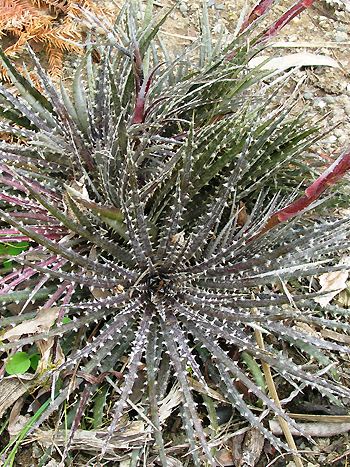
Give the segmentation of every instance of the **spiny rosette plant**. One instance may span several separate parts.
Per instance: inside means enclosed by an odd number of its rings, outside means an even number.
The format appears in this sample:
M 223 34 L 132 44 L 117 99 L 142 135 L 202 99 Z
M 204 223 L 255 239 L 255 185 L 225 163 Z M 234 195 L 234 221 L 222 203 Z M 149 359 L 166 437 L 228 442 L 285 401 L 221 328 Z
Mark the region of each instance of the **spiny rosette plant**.
M 6 364 L 19 351 L 42 353 L 29 400 L 38 388 L 46 388 L 46 407 L 27 431 L 30 435 L 42 423 L 60 423 L 65 400 L 74 405 L 63 457 L 67 456 L 76 432 L 86 413 L 94 413 L 106 428 L 100 459 L 113 455 L 111 440 L 127 422 L 142 417 L 151 435 L 148 450 L 140 449 L 140 459 L 149 454 L 156 465 L 169 466 L 166 419 L 160 408 L 175 386 L 182 396 L 173 406 L 183 421 L 184 436 L 195 465 L 217 465 L 212 445 L 216 433 L 208 427 L 206 414 L 212 415 L 213 401 L 209 396 L 214 388 L 252 427 L 257 427 L 276 448 L 289 450 L 284 441 L 271 433 L 253 406 L 257 402 L 298 430 L 297 425 L 242 364 L 242 352 L 257 364 L 264 361 L 287 391 L 312 387 L 334 402 L 350 397 L 350 391 L 335 379 L 304 368 L 304 355 L 331 364 L 338 352 L 349 353 L 349 348 L 301 330 L 294 325 L 303 322 L 314 327 L 350 331 L 346 310 L 329 305 L 323 309 L 315 300 L 317 288 L 303 293 L 310 276 L 342 269 L 336 257 L 349 247 L 349 220 L 316 220 L 305 213 L 330 197 L 329 189 L 350 167 L 350 153 L 346 151 L 324 172 L 317 177 L 317 161 L 306 157 L 306 149 L 320 137 L 315 128 L 305 129 L 304 119 L 288 117 L 291 103 L 278 104 L 279 90 L 270 72 L 248 68 L 248 63 L 272 33 L 253 36 L 252 21 L 263 12 L 252 11 L 236 39 L 223 50 L 213 47 L 205 30 L 199 46 L 200 66 L 194 64 L 195 47 L 173 60 L 153 42 L 166 17 L 136 21 L 132 6 L 123 10 L 113 29 L 108 29 L 95 18 L 88 17 L 99 30 L 106 29 L 107 41 L 100 47 L 101 63 L 93 63 L 90 49 L 76 70 L 71 87 L 55 88 L 34 53 L 29 50 L 42 87 L 39 91 L 0 53 L 15 90 L 1 87 L 1 131 L 12 137 L 0 144 L 2 243 L 28 242 L 29 248 L 12 258 L 11 270 L 1 277 L 2 320 L 1 350 Z M 137 407 L 132 401 L 135 386 L 142 389 Z M 264 333 L 264 347 L 257 342 L 257 333 Z M 102 389 L 105 403 L 98 396 Z

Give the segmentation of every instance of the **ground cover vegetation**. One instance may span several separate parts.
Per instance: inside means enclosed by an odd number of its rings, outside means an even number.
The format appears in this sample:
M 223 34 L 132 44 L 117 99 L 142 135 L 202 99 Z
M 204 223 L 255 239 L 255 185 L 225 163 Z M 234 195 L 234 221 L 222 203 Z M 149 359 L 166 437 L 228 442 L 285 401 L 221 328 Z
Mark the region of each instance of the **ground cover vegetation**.
M 99 453 L 93 462 L 115 462 L 121 452 L 112 440 L 140 420 L 148 439 L 132 449 L 132 465 L 178 465 L 179 459 L 187 465 L 219 465 L 215 450 L 220 430 L 217 418 L 218 405 L 229 406 L 251 427 L 257 428 L 275 449 L 294 454 L 296 465 L 301 465 L 290 429 L 301 430 L 281 404 L 275 384 L 286 396 L 312 388 L 333 404 L 340 405 L 350 397 L 350 391 L 333 365 L 350 348 L 316 333 L 323 328 L 348 333 L 347 309 L 332 305 L 320 306 L 318 282 L 309 278 L 345 268 L 339 257 L 348 250 L 350 221 L 336 216 L 333 207 L 347 199 L 340 182 L 350 167 L 350 150 L 343 150 L 328 167 L 308 150 L 322 136 L 317 126 L 308 127 L 303 116 L 291 117 L 293 99 L 279 99 L 284 79 L 260 66 L 251 70 L 249 62 L 283 26 L 313 2 L 297 1 L 285 14 L 260 33 L 256 27 L 273 5 L 273 0 L 263 0 L 241 20 L 232 43 L 212 42 L 205 3 L 201 38 L 192 47 L 174 58 L 156 37 L 169 12 L 153 15 L 150 1 L 142 16 L 137 2 L 126 2 L 113 27 L 80 7 L 91 27 L 91 37 L 70 85 L 55 86 L 33 51 L 28 48 L 41 88 L 18 71 L 3 51 L 0 58 L 14 87 L 0 86 L 1 133 L 7 136 L 0 146 L 0 233 L 4 263 L 0 280 L 2 383 L 11 384 L 23 378 L 18 414 L 31 416 L 1 452 L 4 465 L 12 465 L 22 440 L 37 433 L 38 428 L 63 436 L 62 464 L 73 462 L 75 437 L 80 432 L 100 433 Z M 270 414 L 277 416 L 286 437 L 276 437 L 265 423 Z M 183 423 L 176 437 L 168 428 L 175 416 Z M 45 454 L 45 460 L 57 455 L 52 444 Z M 316 330 L 312 333 L 299 327 L 300 322 Z M 318 365 L 304 365 L 311 357 Z M 97 49 L 100 63 L 92 59 Z

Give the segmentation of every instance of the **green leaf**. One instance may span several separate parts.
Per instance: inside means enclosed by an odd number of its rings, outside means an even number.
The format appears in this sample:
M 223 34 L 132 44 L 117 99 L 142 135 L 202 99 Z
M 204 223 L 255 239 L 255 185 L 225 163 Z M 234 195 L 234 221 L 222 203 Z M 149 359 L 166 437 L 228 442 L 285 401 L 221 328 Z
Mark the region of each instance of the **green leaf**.
M 15 256 L 28 249 L 29 247 L 29 243 L 27 242 L 6 243 L 5 243 L 0 241 L 0 256 L 5 255 Z
M 62 323 L 63 324 L 67 324 L 71 322 L 73 320 L 67 316 L 65 316 L 64 318 L 63 316 Z
M 6 372 L 10 375 L 23 374 L 27 372 L 31 365 L 31 361 L 29 355 L 25 352 L 17 352 L 9 358 L 5 366 Z
M 93 425 L 94 429 L 98 429 L 99 428 L 103 425 L 104 409 L 107 403 L 108 387 L 109 386 L 103 386 L 99 391 L 96 396 L 94 401 L 93 412 Z
M 142 56 L 144 55 L 150 44 L 155 37 L 166 20 L 171 13 L 175 9 L 176 3 L 171 8 L 164 13 L 162 11 L 157 15 L 156 15 L 154 19 L 144 30 L 142 34 L 139 38 L 139 44 L 141 55 Z
M 12 448 L 8 456 L 3 464 L 3 467 L 13 467 L 15 458 L 18 448 L 20 447 L 21 443 L 25 438 L 28 432 L 35 423 L 40 417 L 45 410 L 47 409 L 51 402 L 51 399 L 48 399 L 35 413 L 24 426 L 19 433 L 0 453 L 1 457 L 8 449 Z
M 248 353 L 244 351 L 241 355 L 242 360 L 246 365 L 249 371 L 252 375 L 258 387 L 265 393 L 265 387 L 266 385 L 264 375 L 260 367 L 255 358 L 254 358 Z
M 12 260 L 7 260 L 3 262 L 3 268 L 0 273 L 0 274 L 4 274 L 2 273 L 7 272 L 11 270 L 13 266 L 13 264 Z
M 36 353 L 30 356 L 30 367 L 35 371 L 37 369 L 39 361 L 40 361 L 40 355 L 37 353 Z

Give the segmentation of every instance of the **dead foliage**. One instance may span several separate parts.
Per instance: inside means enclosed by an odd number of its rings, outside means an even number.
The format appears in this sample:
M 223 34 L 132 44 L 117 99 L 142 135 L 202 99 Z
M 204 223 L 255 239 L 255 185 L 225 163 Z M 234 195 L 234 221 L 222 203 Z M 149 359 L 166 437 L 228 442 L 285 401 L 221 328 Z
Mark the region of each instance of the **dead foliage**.
M 80 7 L 93 12 L 100 16 L 106 14 L 91 0 L 1 0 L 0 5 L 0 44 L 8 56 L 18 59 L 28 43 L 37 51 L 44 52 L 47 58 L 48 69 L 51 75 L 58 76 L 62 71 L 63 58 L 66 53 L 75 54 L 81 53 L 85 36 Z M 6 79 L 6 71 L 1 67 L 0 72 L 1 79 Z

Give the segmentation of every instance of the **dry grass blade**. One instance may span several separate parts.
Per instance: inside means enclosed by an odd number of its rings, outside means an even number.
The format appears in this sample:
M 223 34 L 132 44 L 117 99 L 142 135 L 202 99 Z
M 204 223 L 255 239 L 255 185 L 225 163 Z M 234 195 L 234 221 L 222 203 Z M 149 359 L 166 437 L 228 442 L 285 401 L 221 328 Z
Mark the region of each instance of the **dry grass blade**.
M 279 424 L 289 446 L 293 453 L 293 459 L 297 467 L 303 467 L 303 463 L 301 459 L 297 453 L 297 448 L 290 428 L 288 424 L 282 417 L 278 417 Z M 265 377 L 267 386 L 270 394 L 276 405 L 281 409 L 281 405 L 277 390 L 273 379 L 270 367 L 265 361 L 261 361 L 261 363 Z M 261 350 L 265 350 L 265 346 L 263 338 L 262 333 L 258 328 L 254 332 L 257 344 Z

